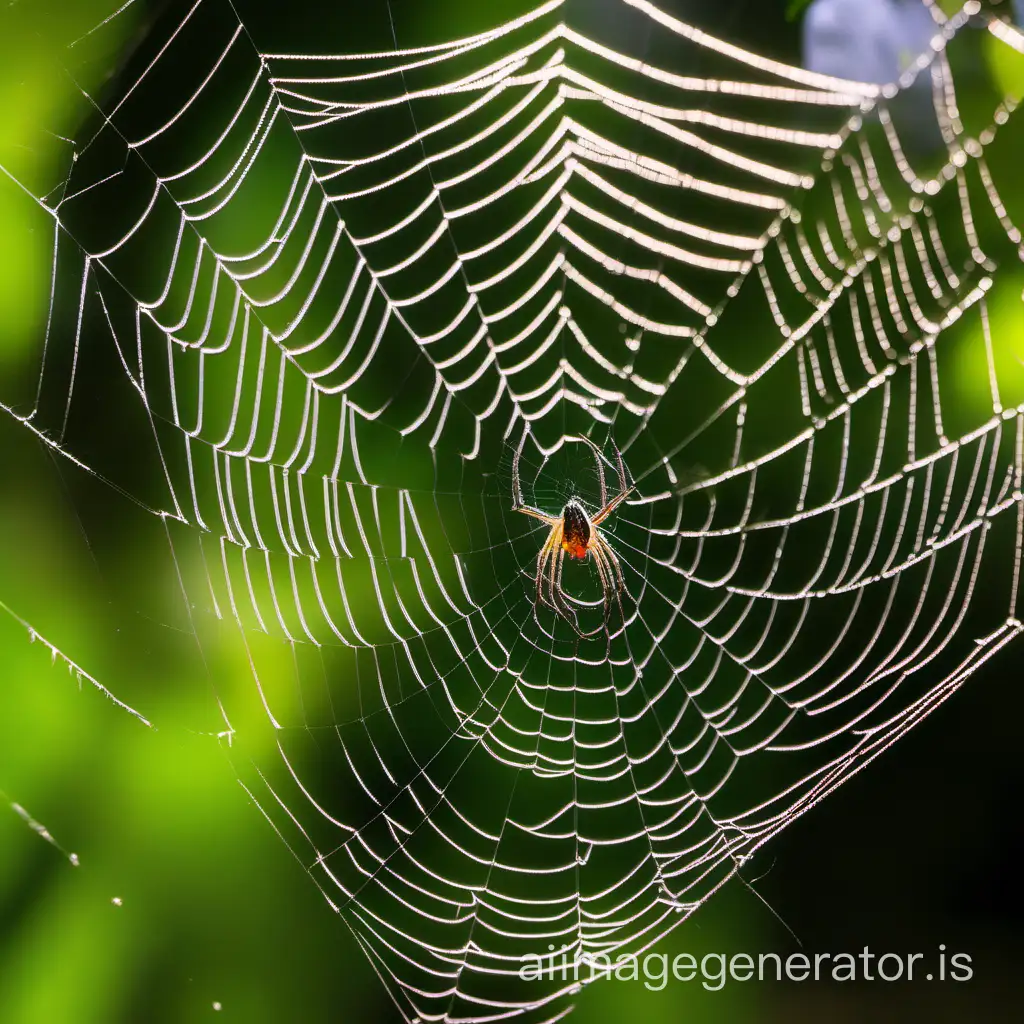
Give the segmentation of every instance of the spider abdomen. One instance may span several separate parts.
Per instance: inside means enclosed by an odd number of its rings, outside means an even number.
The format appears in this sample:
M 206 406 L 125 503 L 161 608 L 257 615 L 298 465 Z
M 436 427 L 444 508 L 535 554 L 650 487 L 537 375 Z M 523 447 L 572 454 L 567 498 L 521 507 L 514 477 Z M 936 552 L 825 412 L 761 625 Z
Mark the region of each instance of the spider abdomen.
M 564 507 L 562 515 L 562 527 L 563 531 L 562 548 L 571 557 L 577 559 L 583 559 L 587 553 L 591 537 L 591 525 L 589 517 L 581 504 L 573 498 Z

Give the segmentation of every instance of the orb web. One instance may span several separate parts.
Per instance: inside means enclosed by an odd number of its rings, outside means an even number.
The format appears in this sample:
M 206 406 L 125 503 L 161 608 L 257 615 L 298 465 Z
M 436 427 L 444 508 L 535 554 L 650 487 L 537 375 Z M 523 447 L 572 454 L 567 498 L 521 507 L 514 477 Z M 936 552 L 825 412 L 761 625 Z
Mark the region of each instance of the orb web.
M 766 841 L 885 749 L 1019 634 L 1024 376 L 1006 332 L 1007 312 L 1020 317 L 1020 212 L 998 188 L 1019 115 L 996 89 L 960 110 L 955 69 L 977 36 L 966 12 L 937 24 L 932 46 L 893 88 L 829 78 L 755 55 L 640 0 L 621 0 L 607 22 L 553 0 L 476 36 L 403 47 L 399 21 L 385 50 L 276 53 L 238 4 L 202 0 L 154 28 L 105 97 L 82 96 L 85 124 L 56 190 L 18 181 L 53 227 L 53 290 L 36 379 L 2 408 L 52 450 L 132 502 L 163 534 L 226 745 L 249 792 L 347 923 L 407 1020 L 559 1019 L 595 957 L 645 951 L 727 883 Z M 596 468 L 577 437 L 592 438 L 614 472 L 614 441 L 637 488 L 602 527 L 626 574 L 624 610 L 589 639 L 533 600 L 542 524 L 512 512 L 511 462 L 519 451 L 526 500 L 556 515 L 570 494 L 597 508 Z M 904 145 L 899 100 L 925 82 L 936 150 Z M 95 414 L 97 400 L 129 405 L 144 460 L 126 460 Z M 564 586 L 591 627 L 600 621 L 600 586 L 589 563 L 565 568 Z M 226 679 L 215 651 L 239 651 L 247 678 Z M 1024 49 L 1019 31 L 994 21 L 988 32 L 1011 51 Z M 519 977 L 528 962 L 549 968 L 542 981 Z

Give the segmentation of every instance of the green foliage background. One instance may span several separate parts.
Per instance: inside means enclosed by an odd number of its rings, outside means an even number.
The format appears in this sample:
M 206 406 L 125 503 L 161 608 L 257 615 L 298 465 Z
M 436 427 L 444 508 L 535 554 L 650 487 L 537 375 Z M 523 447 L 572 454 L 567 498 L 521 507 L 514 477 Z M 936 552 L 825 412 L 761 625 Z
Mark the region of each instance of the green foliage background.
M 158 604 L 168 574 L 145 563 L 146 541 L 127 524 L 81 520 L 77 499 L 86 483 L 6 414 L 0 416 L 0 781 L 0 1017 L 2 1024 L 230 1021 L 251 1023 L 383 1021 L 395 1018 L 382 988 L 345 928 L 240 788 L 220 742 L 191 724 L 204 719 L 209 696 L 188 677 L 189 664 L 139 630 L 138 637 L 120 636 L 119 573 Z M 995 1020 L 1024 996 L 1017 965 L 1023 952 L 1020 801 L 1021 659 L 998 660 L 897 749 L 792 828 L 772 849 L 777 861 L 756 888 L 812 952 L 860 949 L 931 952 L 940 942 L 973 954 L 977 979 L 961 987 L 728 984 L 715 994 L 691 983 L 652 993 L 638 983 L 597 984 L 584 992 L 576 1019 L 591 1024 L 625 1020 L 727 1022 L 892 1019 L 966 1020 L 984 1003 Z M 99 93 L 122 53 L 159 11 L 139 0 L 106 29 L 67 47 L 120 6 L 110 0 L 17 0 L 0 10 L 0 325 L 0 375 L 30 375 L 45 322 L 53 225 L 15 181 L 44 182 L 60 163 L 80 110 L 78 87 Z M 673 935 L 664 952 L 787 950 L 793 941 L 757 896 L 734 884 Z M 786 23 L 786 3 L 736 2 L 702 6 L 716 30 L 798 61 L 798 25 Z M 154 730 L 125 713 L 28 632 L 21 618 L 59 622 L 60 649 L 101 682 L 110 666 L 144 681 Z M 418 5 L 416 15 L 440 36 L 459 36 L 502 14 L 447 2 Z M 1010 303 L 1000 337 L 1024 351 L 1024 313 Z M 987 70 L 1009 89 L 1021 69 L 1000 64 Z M 978 368 L 964 367 L 965 390 L 981 380 Z M 342 23 L 360 12 L 331 11 Z M 49 842 L 25 815 L 53 834 Z

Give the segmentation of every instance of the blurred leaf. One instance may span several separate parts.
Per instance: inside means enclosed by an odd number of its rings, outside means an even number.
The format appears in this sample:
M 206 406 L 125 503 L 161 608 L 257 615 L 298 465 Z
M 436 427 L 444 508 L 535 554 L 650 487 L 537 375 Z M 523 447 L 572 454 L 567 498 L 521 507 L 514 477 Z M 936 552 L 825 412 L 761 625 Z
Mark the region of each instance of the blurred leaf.
M 1024 98 L 1024 55 L 990 35 L 986 35 L 984 44 L 989 68 L 996 85 L 1003 94 L 1014 98 L 1018 102 Z

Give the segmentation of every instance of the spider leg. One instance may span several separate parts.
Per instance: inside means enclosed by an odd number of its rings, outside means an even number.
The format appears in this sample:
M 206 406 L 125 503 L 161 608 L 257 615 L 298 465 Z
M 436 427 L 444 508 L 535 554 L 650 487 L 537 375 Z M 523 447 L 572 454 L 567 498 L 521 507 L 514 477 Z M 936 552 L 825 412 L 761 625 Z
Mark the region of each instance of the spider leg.
M 608 566 L 610 575 L 614 574 L 616 600 L 618 605 L 623 624 L 626 620 L 622 599 L 622 594 L 627 593 L 620 561 L 608 542 L 600 533 L 595 533 L 594 546 L 600 550 L 603 559 Z
M 610 621 L 611 609 L 611 593 L 613 584 L 610 567 L 606 563 L 605 555 L 599 543 L 592 539 L 591 550 L 595 565 L 597 569 L 602 588 L 603 600 L 603 625 L 605 629 Z
M 562 570 L 564 563 L 564 552 L 560 545 L 555 551 L 551 563 L 550 580 L 552 605 L 560 616 L 567 621 L 577 634 L 583 636 L 578 626 L 578 620 L 575 612 L 567 602 L 561 586 Z
M 575 599 L 567 597 L 561 587 L 561 578 L 564 565 L 564 553 L 560 548 L 556 556 L 557 562 L 557 573 L 553 572 L 552 576 L 553 590 L 557 595 L 558 611 L 580 638 L 591 638 L 606 630 L 607 625 L 603 624 L 590 631 L 585 631 L 580 628 L 577 615 L 575 609 L 570 606 L 569 601 L 579 604 Z M 599 576 L 601 576 L 603 589 L 607 591 L 604 572 L 599 564 L 598 567 Z
M 543 629 L 538 614 L 538 608 L 543 605 L 547 607 L 548 603 L 543 594 L 543 582 L 545 578 L 545 564 L 547 560 L 549 552 L 549 548 L 546 544 L 538 558 L 536 579 L 537 583 L 536 592 L 536 597 L 533 606 L 533 617 L 538 626 Z
M 616 455 L 616 461 L 620 485 L 620 492 L 609 501 L 605 502 L 602 508 L 591 520 L 591 525 L 596 526 L 605 520 L 625 498 L 635 490 L 637 484 L 628 485 L 621 453 L 613 440 L 612 445 Z
M 548 588 L 551 604 L 556 611 L 560 611 L 558 599 L 558 594 L 556 581 L 558 569 L 559 559 L 562 552 L 560 544 L 557 548 L 553 548 L 549 564 L 548 579 Z
M 561 586 L 561 573 L 564 566 L 564 556 L 559 566 L 559 596 L 563 603 L 568 614 L 567 620 L 573 629 L 580 638 L 588 638 L 595 635 L 600 630 L 588 631 L 583 631 L 578 624 L 578 616 L 576 610 L 569 603 L 570 600 L 577 603 L 574 599 L 567 596 Z
M 608 501 L 607 488 L 602 456 L 600 450 L 592 440 L 584 435 L 580 435 L 579 440 L 588 445 L 591 449 L 594 455 L 598 470 L 600 489 L 600 504 L 602 508 L 607 505 Z
M 524 503 L 521 488 L 519 465 L 521 454 L 527 435 L 525 431 L 513 458 L 512 477 L 513 504 L 512 511 L 520 512 L 538 519 L 553 527 L 560 519 L 546 514 L 534 507 Z
M 605 561 L 610 567 L 614 574 L 614 578 L 616 590 L 620 595 L 626 592 L 624 576 L 622 570 L 620 561 L 618 557 L 607 540 L 603 535 L 598 534 L 597 540 L 602 552 Z
M 614 577 L 617 589 L 621 592 L 625 590 L 625 583 L 619 559 L 606 538 L 603 534 L 598 533 L 597 537 L 597 541 L 607 564 L 609 564 L 614 571 Z
M 522 505 L 522 494 L 520 482 L 520 475 L 519 466 L 522 450 L 525 444 L 527 433 L 525 429 L 521 439 L 513 458 L 512 473 L 513 506 L 516 508 Z
M 510 511 L 523 513 L 532 517 L 540 520 L 550 527 L 554 527 L 558 523 L 560 523 L 560 518 L 547 515 L 534 507 L 522 504 L 514 505 Z
M 614 441 L 615 440 L 611 440 L 612 446 L 615 452 L 618 472 L 620 483 L 620 487 L 623 491 L 627 491 L 627 479 L 625 473 L 624 465 L 621 453 Z
M 622 491 L 609 501 L 591 520 L 591 526 L 597 526 L 609 517 L 609 516 L 635 489 L 635 484 Z
M 538 615 L 538 607 L 542 605 L 547 606 L 547 602 L 543 595 L 543 582 L 545 578 L 545 566 L 550 550 L 550 537 L 542 549 L 538 556 L 536 572 L 536 595 L 533 607 L 533 617 L 540 628 L 541 624 Z
M 550 606 L 549 602 L 544 598 L 543 587 L 546 575 L 546 564 L 556 543 L 560 540 L 560 525 L 554 525 L 538 555 L 536 573 L 536 596 L 535 609 L 537 603 Z

